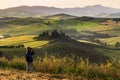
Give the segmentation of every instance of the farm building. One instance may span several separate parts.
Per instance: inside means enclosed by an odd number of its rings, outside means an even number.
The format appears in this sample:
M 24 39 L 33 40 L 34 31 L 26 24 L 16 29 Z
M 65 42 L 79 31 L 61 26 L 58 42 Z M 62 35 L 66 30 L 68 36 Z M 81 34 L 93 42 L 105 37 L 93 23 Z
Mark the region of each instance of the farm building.
M 12 36 L 9 35 L 0 35 L 0 39 L 8 38 Z

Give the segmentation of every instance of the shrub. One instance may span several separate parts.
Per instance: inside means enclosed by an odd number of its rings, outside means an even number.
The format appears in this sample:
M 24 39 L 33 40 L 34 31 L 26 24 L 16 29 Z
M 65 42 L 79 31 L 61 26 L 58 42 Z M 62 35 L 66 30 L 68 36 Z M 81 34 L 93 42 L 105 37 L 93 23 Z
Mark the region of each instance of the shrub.
M 12 68 L 18 69 L 21 70 L 25 70 L 25 64 L 26 66 L 25 59 L 23 58 L 15 57 L 12 59 L 13 60 L 9 62 L 9 66 Z
M 50 55 L 52 56 L 38 57 L 36 59 L 35 58 L 33 63 L 34 67 L 34 70 L 38 72 L 50 73 L 57 74 L 66 74 L 78 76 L 84 77 L 89 79 L 108 80 L 119 80 L 120 78 L 120 62 L 116 60 L 112 61 L 109 61 L 106 63 L 97 64 L 93 63 L 95 64 L 90 63 L 88 59 L 84 60 L 81 58 L 77 58 L 77 60 L 73 60 L 75 59 L 72 57 L 65 57 L 61 58 L 57 57 Z M 13 59 L 9 60 L 4 57 L 0 58 L 0 68 L 10 68 L 22 70 L 25 70 L 25 67 L 26 63 L 24 58 L 22 57 L 14 57 Z
M 5 58 L 5 57 L 1 57 L 3 58 L 0 58 L 0 68 L 6 68 L 10 65 L 7 63 L 9 63 L 8 59 Z

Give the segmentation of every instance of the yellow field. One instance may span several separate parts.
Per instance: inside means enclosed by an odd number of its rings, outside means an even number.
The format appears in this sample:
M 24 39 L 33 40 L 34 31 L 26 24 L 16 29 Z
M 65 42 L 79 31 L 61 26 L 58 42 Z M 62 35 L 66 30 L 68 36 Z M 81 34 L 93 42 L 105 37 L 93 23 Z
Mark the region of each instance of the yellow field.
M 35 47 L 39 47 L 43 45 L 48 43 L 50 41 L 35 41 L 31 42 L 28 42 L 24 44 L 27 48 L 27 46 Z
M 96 28 L 96 26 L 92 28 L 90 28 L 87 30 L 94 31 L 103 31 L 107 30 L 111 30 L 116 26 L 108 26 L 104 25 L 100 25 L 98 26 Z
M 106 43 L 110 45 L 115 45 L 116 42 L 120 42 L 120 37 L 113 37 L 109 38 L 99 39 L 102 43 Z
M 13 45 L 24 44 L 26 48 L 28 46 L 35 47 L 39 47 L 43 45 L 48 43 L 50 41 L 36 41 L 32 38 L 35 36 L 20 36 L 18 37 L 13 37 L 5 39 L 0 39 L 0 46 L 6 46 Z

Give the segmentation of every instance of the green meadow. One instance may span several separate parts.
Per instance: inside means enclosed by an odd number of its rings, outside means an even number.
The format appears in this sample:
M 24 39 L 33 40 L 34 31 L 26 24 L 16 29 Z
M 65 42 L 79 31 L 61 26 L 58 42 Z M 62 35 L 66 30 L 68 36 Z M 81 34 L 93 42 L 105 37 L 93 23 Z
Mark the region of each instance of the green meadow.
M 24 58 L 26 50 L 26 47 L 30 46 L 31 47 L 35 50 L 34 60 L 34 65 L 35 65 L 34 69 L 36 72 L 40 72 L 54 74 L 54 75 L 61 74 L 74 75 L 72 76 L 77 77 L 80 79 L 85 78 L 83 79 L 96 80 L 119 80 L 120 78 L 120 66 L 119 68 L 120 62 L 120 45 L 115 46 L 117 42 L 120 42 L 120 25 L 116 23 L 117 24 L 111 24 L 113 25 L 107 24 L 108 25 L 100 24 L 107 20 L 111 20 L 112 19 L 101 18 L 93 18 L 85 17 L 70 19 L 74 16 L 60 15 L 56 15 L 54 16 L 50 16 L 46 18 L 20 18 L 0 19 L 0 36 L 8 36 L 10 37 L 1 38 L 0 41 L 0 69 L 8 69 L 8 70 L 12 69 L 16 69 L 25 71 L 25 60 Z M 39 40 L 35 38 L 46 31 L 49 31 L 49 36 L 53 30 L 57 30 L 59 32 L 63 32 L 67 36 L 57 38 L 55 39 Z M 24 47 L 20 47 L 20 48 L 16 47 L 14 47 L 18 45 L 24 45 Z

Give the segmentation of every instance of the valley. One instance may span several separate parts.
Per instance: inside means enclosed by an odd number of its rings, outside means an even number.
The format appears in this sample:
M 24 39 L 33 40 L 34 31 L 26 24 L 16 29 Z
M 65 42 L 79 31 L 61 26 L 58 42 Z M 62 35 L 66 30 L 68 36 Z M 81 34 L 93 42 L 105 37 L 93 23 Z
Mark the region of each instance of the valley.
M 62 77 L 65 74 L 70 75 L 66 78 L 69 78 L 71 74 L 75 77 L 82 77 L 80 78 L 81 80 L 83 76 L 86 80 L 88 79 L 92 80 L 93 79 L 99 80 L 103 79 L 103 78 L 107 80 L 111 79 L 112 80 L 116 78 L 116 80 L 120 80 L 120 73 L 115 72 L 120 70 L 119 64 L 120 58 L 120 26 L 119 24 L 120 20 L 119 18 L 106 18 L 82 17 L 76 17 L 71 15 L 63 14 L 57 14 L 59 15 L 55 15 L 47 16 L 43 18 L 36 18 L 30 17 L 24 18 L 8 17 L 0 18 L 0 68 L 3 69 L 11 69 L 24 70 L 25 72 L 25 62 L 24 58 L 26 49 L 29 46 L 33 48 L 35 52 L 34 58 L 35 60 L 34 65 L 36 66 L 35 68 L 35 72 L 51 73 L 48 77 L 50 77 L 52 72 L 55 76 L 58 74 L 63 74 Z M 35 77 L 38 73 L 35 74 L 35 76 L 33 72 L 33 74 Z M 116 23 L 112 24 L 114 23 L 112 22 L 118 22 Z

